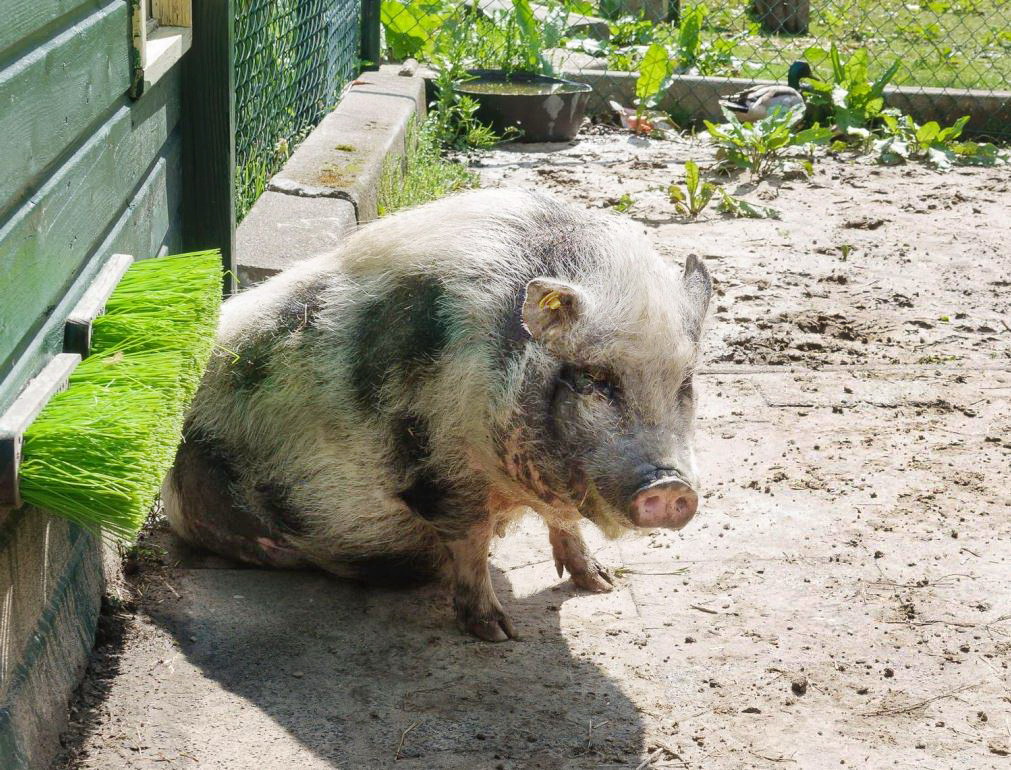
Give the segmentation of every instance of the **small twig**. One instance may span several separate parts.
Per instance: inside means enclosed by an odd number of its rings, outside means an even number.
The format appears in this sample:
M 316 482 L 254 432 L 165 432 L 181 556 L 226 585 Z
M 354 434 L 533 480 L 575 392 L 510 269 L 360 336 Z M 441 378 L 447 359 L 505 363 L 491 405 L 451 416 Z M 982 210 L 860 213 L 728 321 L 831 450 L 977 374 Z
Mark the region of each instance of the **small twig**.
M 665 749 L 662 747 L 657 749 L 647 756 L 636 768 L 636 770 L 643 770 L 649 766 L 654 760 L 659 759 L 661 755 L 665 752 Z
M 647 576 L 680 576 L 688 573 L 688 568 L 681 568 L 681 569 L 669 572 L 647 572 L 626 568 L 619 568 L 622 575 L 629 574 Z
M 589 721 L 587 739 L 587 748 L 588 752 L 591 749 L 592 733 L 594 726 L 592 717 Z M 605 720 L 595 725 L 598 729 L 609 723 L 610 720 Z
M 668 755 L 680 762 L 682 766 L 685 770 L 689 770 L 689 766 L 686 760 L 681 756 L 679 752 L 666 742 L 655 738 L 653 742 L 666 751 Z M 668 761 L 665 761 L 663 766 L 670 766 Z
M 1011 332 L 1011 325 L 1009 325 L 1007 321 L 1002 318 L 1003 319 L 1000 319 L 1002 324 L 1005 328 L 1007 331 Z
M 177 599 L 180 599 L 181 597 L 177 590 L 170 584 L 164 576 L 161 576 L 161 580 Z
M 774 763 L 789 762 L 796 763 L 795 759 L 781 755 L 780 757 L 775 757 L 764 755 L 749 749 L 748 752 L 754 756 Z
M 950 621 L 939 619 L 929 619 L 920 621 L 908 620 L 887 620 L 882 622 L 890 624 L 900 624 L 914 626 L 923 626 L 939 624 L 962 628 L 987 629 L 992 626 L 1006 621 L 1011 619 L 1011 615 L 1005 615 L 984 623 L 978 623 Z
M 419 689 L 409 692 L 402 696 L 400 708 L 403 709 L 406 707 L 410 708 L 414 705 L 408 701 L 416 696 L 434 692 L 441 692 L 457 684 L 465 678 L 462 674 L 436 687 Z
M 716 610 L 702 606 L 692 604 L 689 608 L 709 614 L 717 615 L 721 613 Z
M 399 760 L 400 754 L 402 750 L 405 740 L 407 734 L 416 727 L 417 727 L 419 723 L 415 722 L 402 731 L 398 745 L 395 753 L 394 760 Z
M 963 686 L 952 691 L 931 697 L 924 700 L 918 701 L 903 707 L 888 709 L 883 709 L 872 712 L 866 712 L 860 715 L 867 717 L 887 716 L 900 714 L 918 710 L 933 702 L 944 699 L 954 697 L 961 692 L 979 686 L 980 682 Z

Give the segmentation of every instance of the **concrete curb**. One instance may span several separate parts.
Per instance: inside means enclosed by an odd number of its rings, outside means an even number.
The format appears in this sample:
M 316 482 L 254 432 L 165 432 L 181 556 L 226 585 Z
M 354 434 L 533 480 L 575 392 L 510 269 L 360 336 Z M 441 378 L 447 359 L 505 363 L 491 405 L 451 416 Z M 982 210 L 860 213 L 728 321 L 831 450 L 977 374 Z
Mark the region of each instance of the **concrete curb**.
M 351 87 L 337 106 L 294 152 L 237 229 L 236 245 L 240 286 L 253 285 L 306 258 L 334 249 L 351 229 L 378 217 L 378 189 L 387 157 L 404 155 L 407 126 L 413 117 L 425 115 L 424 78 L 399 74 L 401 65 L 385 65 L 377 72 L 364 73 Z

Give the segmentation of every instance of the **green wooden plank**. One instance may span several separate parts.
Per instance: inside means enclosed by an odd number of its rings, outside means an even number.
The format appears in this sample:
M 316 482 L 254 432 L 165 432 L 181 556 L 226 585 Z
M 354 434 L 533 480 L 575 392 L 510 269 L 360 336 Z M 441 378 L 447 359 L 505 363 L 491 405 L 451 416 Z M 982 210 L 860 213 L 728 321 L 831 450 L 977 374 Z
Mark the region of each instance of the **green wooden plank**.
M 31 41 L 32 37 L 50 25 L 75 11 L 79 14 L 88 10 L 83 7 L 97 8 L 102 4 L 101 0 L 3 0 L 3 22 L 0 26 L 0 56 L 15 45 Z
M 0 229 L 0 362 L 0 377 L 7 375 L 30 336 L 53 309 L 118 217 L 159 154 L 179 118 L 178 79 L 168 78 L 164 88 L 155 88 L 141 100 L 158 99 L 157 104 L 131 107 L 127 101 L 88 139 Z
M 96 247 L 81 273 L 42 326 L 23 347 L 7 376 L 0 385 L 0 411 L 13 399 L 21 386 L 43 366 L 53 354 L 61 351 L 63 340 L 63 320 L 74 305 L 103 261 L 112 253 L 121 252 L 139 255 L 152 255 L 167 247 L 172 254 L 181 251 L 181 133 L 176 129 L 170 136 L 133 199 L 126 205 L 100 245 Z M 159 82 L 159 89 L 163 88 L 178 96 L 179 79 L 177 70 Z M 133 110 L 135 123 L 142 118 L 139 102 Z M 0 540 L 2 536 L 3 515 L 0 511 Z M 142 102 L 154 95 L 153 91 L 143 97 Z M 143 111 L 152 112 L 146 105 Z
M 38 181 L 37 176 L 58 157 L 128 89 L 130 83 L 128 10 L 125 1 L 106 6 L 28 51 L 0 72 L 0 133 L 6 145 L 16 151 L 0 153 L 0 212 L 25 195 Z
M 163 155 L 159 158 L 142 187 L 122 217 L 123 223 L 106 249 L 110 253 L 130 253 L 141 259 L 157 256 L 165 242 L 176 243 L 181 230 L 180 211 L 181 167 L 182 145 L 180 133 L 175 133 L 166 144 Z

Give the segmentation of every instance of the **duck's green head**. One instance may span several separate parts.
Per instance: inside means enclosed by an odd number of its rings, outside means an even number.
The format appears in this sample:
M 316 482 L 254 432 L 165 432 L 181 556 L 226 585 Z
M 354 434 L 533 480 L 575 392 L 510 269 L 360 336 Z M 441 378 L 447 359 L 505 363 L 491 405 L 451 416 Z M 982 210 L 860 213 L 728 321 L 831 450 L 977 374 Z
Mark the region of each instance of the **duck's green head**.
M 799 89 L 801 78 L 814 78 L 813 73 L 808 63 L 802 60 L 798 60 L 791 65 L 788 72 L 788 85 L 792 88 Z

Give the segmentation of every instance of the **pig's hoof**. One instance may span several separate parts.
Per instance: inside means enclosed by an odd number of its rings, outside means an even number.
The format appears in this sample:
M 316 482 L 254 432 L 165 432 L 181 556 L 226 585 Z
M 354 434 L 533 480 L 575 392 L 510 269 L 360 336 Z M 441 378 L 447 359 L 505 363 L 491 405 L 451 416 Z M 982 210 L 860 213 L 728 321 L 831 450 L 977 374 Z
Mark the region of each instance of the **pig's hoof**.
M 613 590 L 613 580 L 607 568 L 602 565 L 590 556 L 581 566 L 583 568 L 577 572 L 570 571 L 573 582 L 580 588 L 595 593 L 605 593 Z
M 591 592 L 604 593 L 613 591 L 613 580 L 608 570 L 592 556 L 579 534 L 551 528 L 549 534 L 555 565 L 560 578 L 567 569 L 577 587 Z
M 462 628 L 469 633 L 485 641 L 494 642 L 500 642 L 518 638 L 510 619 L 500 610 L 493 610 L 492 612 L 479 616 L 469 613 L 460 613 L 458 619 Z

